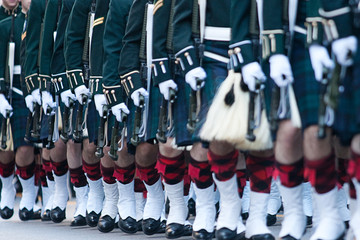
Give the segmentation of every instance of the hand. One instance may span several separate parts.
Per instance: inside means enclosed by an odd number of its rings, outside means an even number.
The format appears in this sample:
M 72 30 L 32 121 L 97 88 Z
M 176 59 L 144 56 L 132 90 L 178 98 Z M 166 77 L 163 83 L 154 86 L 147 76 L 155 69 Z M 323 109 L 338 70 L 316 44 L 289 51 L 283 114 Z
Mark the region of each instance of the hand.
M 277 85 L 279 87 L 284 87 L 293 82 L 293 76 L 291 66 L 289 62 L 288 57 L 282 54 L 277 54 L 272 56 L 271 56 L 269 60 L 270 64 L 270 76 L 274 81 Z
M 41 90 L 37 89 L 33 91 L 32 92 L 31 94 L 33 98 L 33 101 L 40 105 L 41 105 L 41 98 L 40 91 Z
M 242 74 L 244 82 L 245 83 L 246 83 L 250 91 L 254 92 L 254 91 L 258 90 L 256 85 L 257 81 L 260 81 L 262 83 L 266 81 L 266 77 L 261 68 L 258 62 L 251 62 L 253 63 L 246 64 L 246 65 L 242 67 Z
M 90 97 L 91 94 L 88 88 L 85 87 L 85 85 L 82 85 L 78 87 L 74 90 L 77 101 L 82 105 L 86 103 L 82 101 L 84 100 L 82 99 L 83 95 L 85 95 L 89 97 Z
M 61 100 L 67 108 L 68 106 L 69 108 L 70 103 L 69 101 L 71 98 L 74 102 L 76 99 L 75 95 L 70 91 L 72 90 L 67 90 L 65 91 L 60 94 Z
M 206 73 L 202 67 L 198 67 L 191 70 L 185 75 L 185 79 L 186 83 L 188 83 L 194 91 L 198 90 L 197 81 L 201 80 L 200 88 L 202 88 L 205 84 L 205 82 L 204 81 L 207 76 Z
M 165 81 L 159 84 L 159 89 L 161 93 L 168 102 L 169 99 L 169 90 L 171 89 L 175 89 L 173 90 L 177 91 L 177 84 L 172 80 L 169 80 Z
M 321 81 L 323 77 L 323 74 L 324 68 L 331 69 L 335 68 L 334 67 L 334 63 L 330 58 L 328 52 L 326 48 L 320 45 L 316 44 L 309 46 L 309 51 L 312 67 L 314 71 L 316 80 Z
M 34 111 L 34 99 L 32 95 L 29 95 L 25 97 L 25 102 L 27 107 L 32 114 Z
M 124 112 L 125 114 L 129 114 L 130 112 L 128 108 L 125 103 L 121 103 L 116 105 L 111 108 L 112 113 L 116 118 L 118 122 L 121 122 L 122 120 L 121 116 L 122 114 L 120 113 Z
M 139 88 L 141 89 L 138 89 L 131 94 L 131 99 L 133 100 L 134 104 L 134 105 L 138 107 L 140 104 L 140 95 L 143 95 L 144 97 L 148 97 L 149 95 L 147 91 L 143 88 Z
M 53 100 L 53 98 L 49 92 L 47 91 L 42 91 L 42 105 L 45 115 L 47 112 L 47 108 L 50 107 L 52 109 L 56 107 L 57 105 Z
M 11 111 L 10 117 L 12 114 L 13 109 L 12 107 L 7 100 L 4 95 L 5 94 L 0 94 L 0 103 L 1 101 L 0 108 L 0 112 L 3 117 L 6 118 L 6 111 L 9 110 Z
M 103 106 L 106 105 L 107 105 L 106 99 L 104 94 L 98 94 L 94 95 L 94 101 L 96 109 L 98 112 L 100 117 L 103 117 Z
M 353 62 L 352 55 L 356 52 L 357 48 L 357 38 L 354 36 L 348 36 L 350 37 L 343 38 L 336 40 L 332 43 L 332 52 L 334 53 L 339 64 L 345 66 L 349 66 L 353 64 Z

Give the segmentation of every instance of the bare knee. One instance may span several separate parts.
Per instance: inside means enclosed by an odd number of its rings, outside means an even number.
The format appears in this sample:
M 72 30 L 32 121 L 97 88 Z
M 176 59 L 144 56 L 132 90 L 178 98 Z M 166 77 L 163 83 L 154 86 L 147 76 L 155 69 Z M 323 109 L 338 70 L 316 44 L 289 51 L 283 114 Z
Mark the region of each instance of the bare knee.
M 191 158 L 195 159 L 195 160 L 200 162 L 209 160 L 207 158 L 208 149 L 204 148 L 200 142 L 196 142 L 198 143 L 194 143 L 192 148 L 190 152 Z
M 22 146 L 17 149 L 15 157 L 15 160 L 18 166 L 22 167 L 30 165 L 34 160 L 34 148 L 30 146 Z
M 138 145 L 136 149 L 135 160 L 136 158 L 136 163 L 143 167 L 147 167 L 155 163 L 157 159 L 158 147 L 158 145 L 155 145 L 147 143 L 143 143 L 139 145 Z
M 323 158 L 330 155 L 332 151 L 331 142 L 331 130 L 327 128 L 327 133 L 325 138 L 320 140 L 317 136 L 318 127 L 314 125 L 307 128 L 304 132 L 304 140 L 303 144 L 304 148 L 304 156 L 309 160 L 315 160 Z
M 176 149 L 172 147 L 172 144 L 173 138 L 168 138 L 166 143 L 162 144 L 163 143 L 159 143 L 159 150 L 160 154 L 166 157 L 173 158 L 178 156 L 183 152 L 180 150 Z

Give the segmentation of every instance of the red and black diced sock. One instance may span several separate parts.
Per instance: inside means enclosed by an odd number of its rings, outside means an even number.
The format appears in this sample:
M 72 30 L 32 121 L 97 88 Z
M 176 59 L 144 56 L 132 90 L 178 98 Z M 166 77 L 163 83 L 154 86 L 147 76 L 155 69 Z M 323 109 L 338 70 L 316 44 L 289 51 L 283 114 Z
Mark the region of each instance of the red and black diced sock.
M 348 172 L 350 179 L 355 178 L 359 181 L 360 181 L 360 154 L 358 154 L 353 151 L 352 150 L 351 158 L 348 164 Z
M 41 186 L 46 187 L 48 186 L 46 177 L 46 173 L 44 169 L 42 167 L 40 170 L 40 178 Z
M 347 172 L 349 161 L 349 159 L 337 158 L 338 162 L 338 167 L 337 171 L 338 177 L 338 183 L 342 186 L 350 180 Z
M 97 162 L 92 164 L 87 163 L 85 160 L 82 161 L 83 165 L 83 169 L 89 179 L 93 181 L 96 181 L 100 179 L 102 175 L 101 176 L 100 165 L 100 161 Z
M 136 164 L 137 174 L 138 177 L 148 185 L 150 185 L 150 186 L 156 183 L 159 179 L 160 178 L 160 174 L 158 172 L 155 167 L 156 165 L 156 163 L 153 164 L 147 167 L 143 167 L 138 164 Z
M 274 179 L 275 179 L 279 178 L 282 185 L 289 188 L 295 187 L 303 183 L 304 181 L 304 161 L 302 157 L 300 160 L 292 164 L 288 165 L 283 164 L 278 162 L 278 161 L 275 162 Z
M 135 172 L 135 163 L 132 163 L 132 164 L 126 167 L 119 167 L 119 166 L 115 164 L 114 174 L 113 175 L 116 179 L 118 181 L 123 184 L 128 184 L 134 180 Z
M 242 169 L 240 170 L 236 170 L 237 181 L 238 187 L 238 193 L 240 198 L 242 198 L 244 189 L 246 185 L 246 179 L 247 175 L 246 177 L 247 170 L 246 169 Z
M 210 187 L 213 183 L 212 173 L 211 170 L 211 166 L 208 161 L 202 161 L 204 162 L 197 161 L 191 157 L 190 162 L 188 168 L 188 172 L 191 179 L 195 184 L 197 188 L 202 189 L 204 189 Z
M 43 158 L 42 161 L 42 167 L 45 172 L 46 176 L 50 181 L 54 181 L 54 178 L 52 170 L 51 161 L 49 160 L 47 160 Z
M 14 173 L 15 167 L 15 161 L 11 161 L 11 162 L 6 164 L 0 163 L 0 175 L 5 178 L 9 177 L 10 176 Z
M 159 153 L 158 154 L 156 166 L 157 171 L 161 174 L 162 178 L 165 182 L 165 183 L 173 185 L 178 183 L 182 181 L 185 173 L 185 167 L 186 169 L 184 154 L 182 153 L 178 156 L 171 158 L 164 156 Z
M 228 155 L 221 156 L 214 153 L 209 148 L 208 152 L 208 156 L 209 162 L 211 166 L 211 170 L 215 175 L 216 178 L 220 181 L 226 181 L 232 178 L 234 175 L 236 171 L 236 166 L 239 154 L 240 153 L 236 150 L 235 150 L 227 154 Z
M 143 181 L 138 178 L 135 178 L 134 181 L 134 192 L 139 193 L 143 193 L 143 197 L 146 198 L 147 196 L 147 190 Z
M 335 167 L 335 156 L 332 152 L 329 156 L 314 161 L 310 161 L 305 158 L 305 171 L 304 175 L 315 189 L 317 193 L 321 194 L 326 193 L 334 189 L 337 183 L 337 175 Z
M 39 186 L 41 183 L 42 185 L 41 180 L 41 176 L 42 164 L 35 164 L 35 170 L 34 174 L 35 182 L 35 186 Z
M 68 169 L 68 164 L 66 159 L 60 162 L 57 162 L 51 161 L 51 164 L 53 172 L 56 176 L 62 176 L 67 173 Z
M 35 170 L 35 162 L 32 162 L 30 165 L 22 167 L 18 166 L 18 165 L 16 166 L 17 168 L 16 174 L 21 178 L 25 180 L 26 180 L 34 176 Z
M 185 169 L 184 180 L 184 196 L 188 196 L 189 194 L 191 182 L 191 179 L 188 173 L 188 169 L 186 167 Z
M 246 159 L 246 165 L 249 172 L 250 186 L 251 191 L 255 192 L 264 193 L 270 193 L 271 187 L 271 182 L 274 169 L 274 163 L 275 161 L 274 156 L 268 157 L 256 157 L 252 155 L 251 156 L 250 153 Z
M 85 174 L 81 165 L 80 167 L 72 169 L 73 168 L 69 168 L 70 176 L 71 183 L 77 188 L 86 186 L 88 184 L 87 181 Z
M 100 169 L 102 174 L 103 180 L 104 182 L 108 184 L 112 184 L 116 183 L 116 180 L 114 176 L 113 177 L 114 173 L 114 167 L 108 167 L 110 168 L 104 167 L 101 163 L 100 165 Z

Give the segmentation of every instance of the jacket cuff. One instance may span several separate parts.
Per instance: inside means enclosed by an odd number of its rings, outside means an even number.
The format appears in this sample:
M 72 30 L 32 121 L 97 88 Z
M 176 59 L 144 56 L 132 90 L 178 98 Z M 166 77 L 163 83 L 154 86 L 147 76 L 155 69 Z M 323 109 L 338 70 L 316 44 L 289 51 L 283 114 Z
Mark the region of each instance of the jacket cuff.
M 82 70 L 80 69 L 74 69 L 76 70 L 71 70 L 66 72 L 70 86 L 70 87 L 72 90 L 73 91 L 78 87 L 82 85 L 85 85 L 83 74 Z
M 103 91 L 102 93 L 104 94 L 108 105 L 109 105 L 110 108 L 114 106 L 123 102 L 122 96 L 123 90 L 121 86 L 122 85 L 111 86 L 109 87 L 102 85 Z
M 130 97 L 133 92 L 143 87 L 141 80 L 140 72 L 138 71 L 133 71 L 121 76 L 120 77 L 120 81 L 128 97 Z
M 159 59 L 153 59 L 152 65 L 153 81 L 153 85 L 156 86 L 160 83 L 168 80 L 172 78 L 172 76 L 169 62 L 168 58 L 163 58 Z
M 351 10 L 349 6 L 329 11 L 325 11 L 324 9 L 319 9 L 319 11 L 320 15 L 324 18 L 323 23 L 324 31 L 328 42 L 331 42 L 340 38 L 344 38 L 353 35 L 352 23 L 353 23 L 351 14 Z
M 177 53 L 176 52 L 175 57 L 184 75 L 188 73 L 191 70 L 200 66 L 194 46 L 189 46 L 181 50 Z
M 262 55 L 263 59 L 267 59 L 271 56 L 277 54 L 285 54 L 285 40 L 284 31 L 281 29 L 276 29 L 274 30 L 265 30 L 263 31 L 262 42 Z
M 69 85 L 68 83 L 69 81 L 66 74 L 64 73 L 57 75 L 53 75 L 53 77 L 52 81 L 55 91 L 56 94 L 58 95 L 63 92 L 69 89 Z
M 40 82 L 39 80 L 39 85 L 40 91 L 45 91 L 49 89 L 47 89 L 48 87 L 48 83 L 49 85 L 52 81 L 51 82 L 51 77 L 49 75 L 45 75 L 39 74 Z
M 28 94 L 24 94 L 26 95 L 31 94 L 34 90 L 39 89 L 39 83 L 41 80 L 37 73 L 35 73 L 33 74 L 25 77 L 25 79 L 26 89 Z
M 228 47 L 231 49 L 229 50 L 230 64 L 236 72 L 240 72 L 242 67 L 248 64 L 249 63 L 256 61 L 253 52 L 252 44 L 250 40 L 246 40 L 236 43 L 232 44 Z
M 104 78 L 101 76 L 91 76 L 89 82 L 89 89 L 93 97 L 96 94 L 103 94 L 102 78 Z
M 306 36 L 306 44 L 308 47 L 313 44 L 320 44 L 320 46 L 323 42 L 323 31 L 324 33 L 323 23 L 324 19 L 321 17 L 310 17 L 306 19 L 305 25 L 307 33 Z

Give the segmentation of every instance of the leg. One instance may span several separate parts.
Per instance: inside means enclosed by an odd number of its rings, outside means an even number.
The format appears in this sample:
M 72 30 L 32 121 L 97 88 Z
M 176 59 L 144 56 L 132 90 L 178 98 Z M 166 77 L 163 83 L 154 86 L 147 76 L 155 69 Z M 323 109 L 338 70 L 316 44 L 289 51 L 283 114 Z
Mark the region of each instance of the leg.
M 0 151 L 0 176 L 2 184 L 1 194 L 0 209 L 0 214 L 3 219 L 8 219 L 12 217 L 14 210 L 14 204 L 16 191 L 14 186 L 12 182 L 14 177 L 15 162 L 14 159 L 14 152 L 10 151 L 5 151 L 7 152 Z
M 351 179 L 354 185 L 356 192 L 356 211 L 353 215 L 350 221 L 350 227 L 354 235 L 354 239 L 360 239 L 360 231 L 359 227 L 360 223 L 360 133 L 353 138 L 351 145 L 351 149 L 352 153 L 351 159 L 349 163 L 348 172 Z

